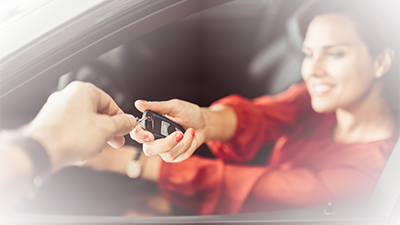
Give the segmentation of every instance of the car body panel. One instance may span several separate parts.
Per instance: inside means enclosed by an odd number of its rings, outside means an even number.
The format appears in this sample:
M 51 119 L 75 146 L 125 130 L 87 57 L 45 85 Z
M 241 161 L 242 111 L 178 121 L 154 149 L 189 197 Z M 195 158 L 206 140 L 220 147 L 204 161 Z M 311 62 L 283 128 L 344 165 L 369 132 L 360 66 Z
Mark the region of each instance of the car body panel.
M 60 24 L 64 24 L 76 18 L 104 1 L 105 0 L 93 0 L 81 1 L 73 0 L 71 1 L 49 1 L 43 2 L 43 5 L 35 10 L 25 15 L 21 18 L 6 26 L 0 28 L 2 34 L 0 46 L 1 51 L 0 54 L 0 59 L 4 58 L 12 53 L 16 52 L 18 48 L 32 42 L 36 39 L 47 33 L 51 30 L 58 28 L 60 28 Z M 47 15 L 45 16 L 35 16 L 38 15 Z

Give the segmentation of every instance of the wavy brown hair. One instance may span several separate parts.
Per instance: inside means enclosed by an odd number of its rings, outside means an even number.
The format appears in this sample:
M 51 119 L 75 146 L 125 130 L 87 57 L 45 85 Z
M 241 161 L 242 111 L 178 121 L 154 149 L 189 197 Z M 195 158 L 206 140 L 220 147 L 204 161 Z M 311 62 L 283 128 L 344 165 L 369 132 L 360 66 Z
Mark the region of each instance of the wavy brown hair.
M 368 48 L 369 52 L 372 57 L 377 57 L 385 48 L 389 48 L 393 49 L 395 53 L 395 57 L 392 63 L 390 70 L 381 78 L 384 83 L 383 93 L 388 101 L 390 106 L 394 112 L 398 115 L 400 111 L 400 69 L 399 54 L 400 26 L 398 21 L 400 21 L 400 1 L 396 0 L 309 0 L 298 10 L 297 17 L 300 35 L 304 38 L 309 24 L 313 18 L 319 15 L 333 13 L 341 14 L 347 16 L 355 22 L 358 35 Z

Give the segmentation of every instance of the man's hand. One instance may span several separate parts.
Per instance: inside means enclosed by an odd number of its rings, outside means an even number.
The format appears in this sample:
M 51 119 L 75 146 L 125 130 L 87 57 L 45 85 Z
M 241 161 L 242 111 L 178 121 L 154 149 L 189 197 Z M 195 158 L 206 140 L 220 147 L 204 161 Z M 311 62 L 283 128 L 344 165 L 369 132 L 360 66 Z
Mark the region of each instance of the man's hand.
M 83 161 L 92 157 L 99 153 L 105 146 L 107 142 L 114 148 L 118 148 L 124 145 L 125 141 L 123 136 L 129 133 L 136 125 L 136 119 L 131 115 L 124 114 L 110 96 L 92 84 L 74 81 L 63 90 L 51 95 L 48 100 L 34 120 L 23 129 L 24 134 L 38 140 L 46 149 L 48 153 L 54 170 L 70 165 L 76 162 Z

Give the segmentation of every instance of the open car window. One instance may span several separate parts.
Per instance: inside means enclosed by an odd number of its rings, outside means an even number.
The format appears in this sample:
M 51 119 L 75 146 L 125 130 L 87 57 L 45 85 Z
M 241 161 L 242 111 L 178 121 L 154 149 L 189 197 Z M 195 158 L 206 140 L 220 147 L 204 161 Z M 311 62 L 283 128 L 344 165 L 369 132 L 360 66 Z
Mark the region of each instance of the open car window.
M 0 76 L 0 101 L 1 105 L 0 124 L 2 129 L 16 128 L 30 121 L 45 102 L 49 94 L 64 87 L 74 79 L 92 82 L 109 93 L 124 110 L 140 116 L 131 103 L 137 99 L 161 100 L 180 98 L 205 106 L 220 98 L 232 93 L 237 93 L 250 98 L 262 95 L 279 93 L 292 84 L 301 81 L 300 70 L 303 55 L 300 50 L 302 41 L 296 30 L 294 17 L 296 10 L 304 1 L 300 0 L 279 2 L 266 0 L 253 1 L 205 0 L 133 0 L 109 1 L 91 0 L 82 5 L 81 1 L 44 1 L 26 14 L 15 18 L 0 30 L 9 34 L 1 39 Z M 231 215 L 134 217 L 71 215 L 16 213 L 2 217 L 6 224 L 32 223 L 37 224 L 82 224 L 86 223 L 121 224 L 286 224 L 400 224 L 400 191 L 400 146 L 398 142 L 369 201 L 360 203 L 295 209 L 273 212 Z M 28 36 L 12 25 L 31 26 L 25 19 L 56 10 L 64 7 L 64 17 L 60 14 L 55 23 L 41 24 L 49 19 L 37 16 L 34 22 L 42 25 Z M 14 31 L 21 37 L 11 45 L 6 45 L 13 37 Z M 260 156 L 261 161 L 254 160 L 254 165 L 262 164 L 267 156 Z M 210 156 L 206 151 L 200 151 L 204 156 Z M 224 75 L 217 76 L 221 70 Z
M 0 86 L 3 112 L 2 118 L 8 118 L 5 114 L 14 117 L 16 111 L 20 118 L 24 118 L 25 122 L 29 121 L 33 115 L 37 113 L 46 100 L 48 95 L 57 89 L 59 76 L 65 74 L 81 65 L 84 61 L 88 62 L 102 54 L 141 35 L 178 19 L 182 18 L 202 9 L 226 2 L 194 1 L 190 3 L 183 1 L 172 1 L 94 1 L 87 5 L 88 9 L 85 13 L 79 14 L 80 9 L 76 10 L 77 17 L 67 21 L 60 19 L 62 23 L 56 28 L 48 27 L 42 34 L 29 44 L 21 43 L 14 43 L 15 52 L 4 54 L 0 61 L 2 70 Z M 43 5 L 48 11 L 55 10 L 63 10 L 63 7 L 56 3 Z M 21 19 L 31 20 L 28 16 L 41 18 L 42 12 L 38 9 Z M 8 125 L 8 121 L 17 121 L 18 119 L 2 119 L 3 128 L 19 126 L 15 124 Z M 22 87 L 30 81 L 30 86 L 35 88 Z M 38 88 L 44 83 L 48 83 L 45 87 Z M 28 104 L 13 104 L 22 101 Z M 24 91 L 14 91 L 20 88 Z M 3 29 L 9 29 L 10 25 Z

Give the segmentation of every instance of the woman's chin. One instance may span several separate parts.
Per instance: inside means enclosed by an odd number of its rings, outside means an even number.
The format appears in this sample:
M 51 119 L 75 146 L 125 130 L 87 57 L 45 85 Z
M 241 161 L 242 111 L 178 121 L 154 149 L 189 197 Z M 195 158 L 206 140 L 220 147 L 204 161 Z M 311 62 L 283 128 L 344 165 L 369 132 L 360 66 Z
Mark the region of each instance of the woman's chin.
M 335 109 L 329 105 L 325 103 L 321 102 L 312 102 L 312 107 L 315 112 L 320 113 L 324 113 L 333 112 Z

